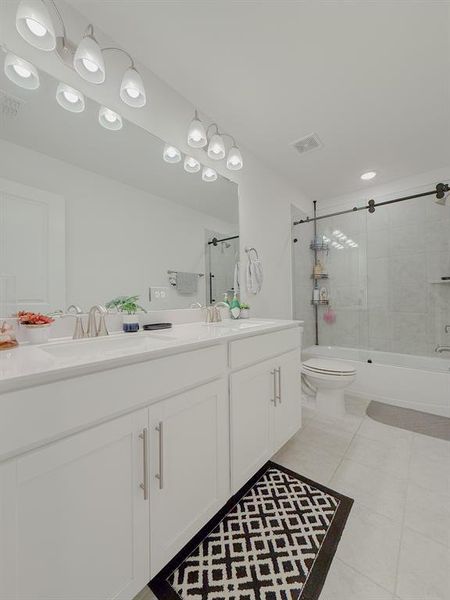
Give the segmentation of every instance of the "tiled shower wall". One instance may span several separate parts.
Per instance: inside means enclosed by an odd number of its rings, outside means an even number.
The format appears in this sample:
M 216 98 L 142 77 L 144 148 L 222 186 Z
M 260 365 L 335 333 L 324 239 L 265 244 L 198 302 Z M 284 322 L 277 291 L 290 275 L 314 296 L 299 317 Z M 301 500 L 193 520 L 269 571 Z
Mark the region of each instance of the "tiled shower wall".
M 324 262 L 330 278 L 321 282 L 329 291 L 331 306 L 336 313 L 335 324 L 327 324 L 323 319 L 324 307 L 319 307 L 319 344 L 405 353 L 419 355 L 436 355 L 434 351 L 437 344 L 450 344 L 450 335 L 444 332 L 445 325 L 450 323 L 450 283 L 432 283 L 440 280 L 441 276 L 450 276 L 450 206 L 437 205 L 431 196 L 377 208 L 374 214 L 362 211 L 318 221 L 318 232 L 333 240 L 340 241 L 333 232 L 339 231 L 359 245 L 355 249 L 344 243 L 343 250 L 331 246 L 328 255 L 324 254 Z M 301 229 L 313 227 L 309 224 L 295 227 L 295 235 L 302 238 L 301 245 L 294 243 L 294 258 L 295 302 L 297 314 L 314 314 L 310 306 L 312 283 L 306 280 L 307 272 L 311 273 L 313 252 L 309 250 L 309 240 Z M 322 213 L 330 210 L 323 202 Z M 311 335 L 304 341 L 311 342 Z

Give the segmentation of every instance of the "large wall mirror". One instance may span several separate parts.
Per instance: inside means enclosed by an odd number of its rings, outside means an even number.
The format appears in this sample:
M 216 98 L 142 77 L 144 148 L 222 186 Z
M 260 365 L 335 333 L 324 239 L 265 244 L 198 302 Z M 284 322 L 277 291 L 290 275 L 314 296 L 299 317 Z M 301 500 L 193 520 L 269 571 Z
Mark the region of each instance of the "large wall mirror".
M 119 131 L 108 130 L 99 124 L 97 103 L 85 97 L 85 110 L 78 114 L 64 109 L 54 100 L 58 82 L 41 71 L 39 89 L 31 91 L 17 87 L 1 73 L 0 84 L 2 123 L 0 133 L 0 275 L 9 274 L 15 281 L 17 308 L 45 312 L 67 309 L 68 305 L 76 304 L 86 311 L 93 305 L 124 295 L 139 295 L 142 306 L 147 310 L 189 307 L 223 299 L 224 295 L 233 293 L 236 286 L 236 264 L 239 258 L 238 196 L 236 184 L 219 176 L 215 182 L 202 182 L 201 173 L 186 173 L 182 163 L 170 164 L 163 161 L 164 142 L 125 119 Z

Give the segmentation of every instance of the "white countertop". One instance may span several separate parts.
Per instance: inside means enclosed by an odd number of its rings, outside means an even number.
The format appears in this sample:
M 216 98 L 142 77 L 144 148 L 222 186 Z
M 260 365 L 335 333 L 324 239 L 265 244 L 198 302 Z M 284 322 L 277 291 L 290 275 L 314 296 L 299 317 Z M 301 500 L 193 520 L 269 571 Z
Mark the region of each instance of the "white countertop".
M 74 341 L 67 338 L 56 340 L 40 345 L 21 345 L 13 350 L 0 351 L 0 393 L 98 371 L 200 348 L 234 339 L 300 326 L 302 321 L 258 319 L 244 319 L 240 320 L 225 320 L 216 324 L 208 324 L 201 322 L 174 325 L 171 329 L 156 331 L 141 331 L 137 333 L 116 333 L 108 336 Z

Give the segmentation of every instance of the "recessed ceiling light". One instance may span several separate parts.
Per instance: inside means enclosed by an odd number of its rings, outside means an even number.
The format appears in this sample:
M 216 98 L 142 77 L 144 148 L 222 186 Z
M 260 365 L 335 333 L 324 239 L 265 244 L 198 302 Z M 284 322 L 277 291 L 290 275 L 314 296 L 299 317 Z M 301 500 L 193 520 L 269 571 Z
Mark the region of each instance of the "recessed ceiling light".
M 374 171 L 370 171 L 362 174 L 360 178 L 365 181 L 373 179 L 376 175 L 377 173 Z

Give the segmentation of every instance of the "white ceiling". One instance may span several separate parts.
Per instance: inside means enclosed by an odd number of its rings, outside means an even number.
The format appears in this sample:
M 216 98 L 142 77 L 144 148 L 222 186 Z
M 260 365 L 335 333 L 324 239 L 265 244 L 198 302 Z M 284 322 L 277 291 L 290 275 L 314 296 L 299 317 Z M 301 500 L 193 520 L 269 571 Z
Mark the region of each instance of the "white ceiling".
M 449 2 L 428 0 L 418 2 L 411 0 L 332 2 L 276 0 L 234 2 L 222 0 L 68 0 L 74 6 L 136 56 L 139 60 L 206 113 L 211 115 L 256 155 L 290 180 L 312 198 L 320 199 L 370 187 L 358 178 L 363 171 L 376 170 L 379 174 L 373 183 L 378 185 L 394 179 L 450 165 L 450 33 Z M 324 144 L 323 148 L 301 157 L 289 144 L 310 132 L 316 132 Z

